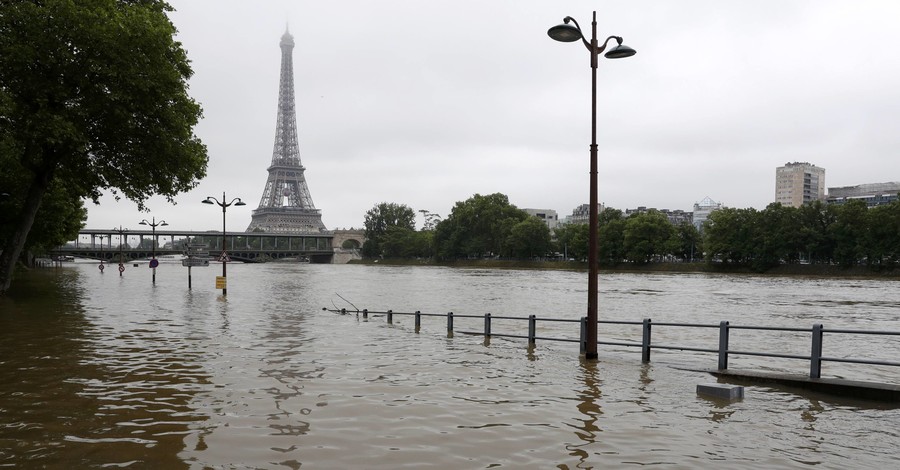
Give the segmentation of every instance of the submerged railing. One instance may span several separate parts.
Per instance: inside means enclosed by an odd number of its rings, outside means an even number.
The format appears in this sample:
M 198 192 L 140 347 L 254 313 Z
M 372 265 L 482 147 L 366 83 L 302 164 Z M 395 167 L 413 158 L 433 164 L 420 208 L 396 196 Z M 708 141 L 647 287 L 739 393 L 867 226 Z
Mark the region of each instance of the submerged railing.
M 817 379 L 821 377 L 822 363 L 828 362 L 900 367 L 900 362 L 859 358 L 823 356 L 824 334 L 883 336 L 900 337 L 900 331 L 887 331 L 848 329 L 829 329 L 818 323 L 809 328 L 733 325 L 724 320 L 718 324 L 706 324 L 663 322 L 654 323 L 649 318 L 642 321 L 598 321 L 598 324 L 636 326 L 641 326 L 642 339 L 640 343 L 625 341 L 598 341 L 597 345 L 640 348 L 643 363 L 650 362 L 652 349 L 685 351 L 718 354 L 717 369 L 727 370 L 730 356 L 754 356 L 809 361 L 809 378 Z M 580 352 L 586 352 L 587 316 L 580 319 L 538 318 L 535 314 L 527 317 L 482 315 L 445 313 L 404 312 L 336 309 L 322 308 L 327 311 L 344 314 L 355 313 L 367 319 L 369 314 L 385 315 L 388 323 L 393 323 L 393 316 L 413 316 L 416 333 L 420 331 L 422 317 L 445 317 L 448 336 L 453 336 L 455 318 L 483 319 L 483 331 L 455 331 L 460 334 L 479 335 L 488 338 L 495 337 L 527 339 L 529 345 L 534 345 L 539 340 L 543 341 L 580 343 Z M 804 355 L 743 350 L 733 350 L 729 348 L 731 330 L 743 330 L 810 333 L 810 355 Z M 652 339 L 653 327 L 708 329 L 718 329 L 718 348 L 707 348 L 667 344 L 653 344 Z M 580 323 L 580 338 L 565 338 L 537 336 L 537 321 L 555 323 Z M 492 332 L 493 320 L 527 321 L 527 335 Z

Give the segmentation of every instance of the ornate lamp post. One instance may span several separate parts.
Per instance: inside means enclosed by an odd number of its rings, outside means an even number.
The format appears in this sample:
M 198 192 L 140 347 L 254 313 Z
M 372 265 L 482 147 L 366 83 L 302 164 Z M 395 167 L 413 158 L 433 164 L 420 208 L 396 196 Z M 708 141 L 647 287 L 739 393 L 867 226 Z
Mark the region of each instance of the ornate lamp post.
M 226 241 L 226 209 L 232 205 L 239 206 L 247 205 L 239 198 L 235 198 L 226 203 L 225 191 L 223 193 L 221 201 L 211 196 L 207 197 L 202 203 L 207 204 L 214 204 L 219 206 L 222 208 L 223 218 L 222 243 L 222 252 L 221 256 L 222 268 L 222 277 L 224 281 L 222 290 L 223 296 L 227 296 L 227 285 L 226 268 L 228 257 L 227 258 Z
M 107 236 L 108 235 L 99 235 L 95 236 L 100 239 L 100 263 L 98 267 L 98 268 L 102 275 L 104 268 L 103 244 L 103 238 Z
M 152 231 L 152 255 L 150 263 L 150 266 L 152 270 L 152 283 L 155 284 L 156 273 L 155 270 L 158 265 L 158 262 L 155 257 L 155 247 L 157 243 L 155 232 L 157 226 L 167 226 L 168 224 L 163 220 L 157 223 L 155 220 L 155 217 L 152 217 L 152 222 L 149 222 L 144 219 L 138 225 L 147 225 L 151 227 Z
M 589 224 L 589 254 L 588 305 L 585 355 L 586 359 L 595 359 L 599 356 L 597 352 L 598 268 L 598 208 L 597 183 L 596 103 L 597 87 L 596 74 L 599 54 L 605 51 L 609 41 L 615 39 L 618 44 L 603 55 L 607 58 L 613 59 L 629 57 L 635 54 L 635 50 L 622 44 L 622 38 L 617 36 L 609 36 L 602 45 L 598 44 L 597 33 L 596 11 L 593 11 L 592 39 L 588 42 L 576 21 L 571 17 L 567 16 L 562 24 L 553 27 L 548 30 L 548 34 L 552 39 L 562 42 L 574 42 L 581 40 L 590 53 L 590 64 L 592 71 L 592 107 L 591 111 L 592 127 L 592 139 L 590 149 L 590 201 Z
M 117 229 L 115 228 L 111 229 L 119 234 L 119 264 L 118 268 L 120 276 L 122 276 L 125 269 L 124 263 L 123 252 L 122 254 L 123 246 L 123 235 L 129 230 L 121 227 L 121 226 Z

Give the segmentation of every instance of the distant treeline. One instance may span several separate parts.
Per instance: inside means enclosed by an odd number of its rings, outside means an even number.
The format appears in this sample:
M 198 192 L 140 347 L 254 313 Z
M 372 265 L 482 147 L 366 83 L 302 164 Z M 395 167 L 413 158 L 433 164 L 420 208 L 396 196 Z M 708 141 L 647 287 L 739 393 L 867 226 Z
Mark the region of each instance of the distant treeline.
M 625 217 L 620 210 L 608 208 L 599 213 L 598 257 L 602 266 L 613 266 L 626 262 L 638 265 L 659 262 L 704 261 L 763 272 L 781 264 L 824 264 L 844 267 L 867 266 L 876 269 L 891 269 L 900 262 L 900 202 L 869 209 L 863 201 L 853 200 L 841 205 L 828 205 L 819 201 L 797 208 L 772 203 L 763 210 L 724 208 L 711 213 L 701 233 L 691 223 L 671 224 L 664 214 L 654 210 Z M 423 210 L 427 223 L 420 231 L 415 229 L 415 211 L 402 204 L 380 203 L 366 214 L 366 240 L 362 255 L 367 258 L 429 258 L 439 261 L 466 259 L 551 259 L 586 260 L 588 251 L 588 225 L 568 224 L 551 231 L 542 221 L 511 205 L 505 195 L 497 193 L 485 196 L 478 195 L 456 204 L 446 219 Z

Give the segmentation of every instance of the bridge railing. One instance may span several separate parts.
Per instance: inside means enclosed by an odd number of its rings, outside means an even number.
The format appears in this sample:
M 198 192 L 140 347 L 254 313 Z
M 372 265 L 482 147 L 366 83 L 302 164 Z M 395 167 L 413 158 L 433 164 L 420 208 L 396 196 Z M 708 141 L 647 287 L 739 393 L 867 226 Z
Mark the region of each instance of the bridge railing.
M 741 325 L 732 325 L 727 321 L 711 324 L 664 322 L 655 323 L 648 317 L 642 321 L 598 321 L 598 324 L 640 327 L 642 341 L 597 341 L 598 345 L 640 349 L 642 362 L 649 362 L 653 350 L 673 350 L 717 354 L 717 370 L 727 370 L 731 356 L 749 356 L 801 360 L 809 364 L 809 378 L 817 379 L 821 377 L 823 363 L 829 362 L 881 366 L 900 367 L 900 362 L 869 358 L 828 356 L 824 354 L 824 335 L 847 335 L 869 337 L 883 337 L 900 338 L 900 331 L 887 331 L 835 328 L 827 328 L 822 324 L 813 324 L 811 328 Z M 394 316 L 410 316 L 414 318 L 415 332 L 420 331 L 423 318 L 436 317 L 445 319 L 448 337 L 456 333 L 483 336 L 487 339 L 494 337 L 527 339 L 529 345 L 533 346 L 539 341 L 579 343 L 581 353 L 586 350 L 587 317 L 576 319 L 542 318 L 532 315 L 526 317 L 463 314 L 441 313 L 406 312 L 335 309 L 322 308 L 327 311 L 343 314 L 355 313 L 367 319 L 369 315 L 385 316 L 388 323 L 393 323 Z M 732 330 L 740 330 L 770 332 L 787 332 L 809 336 L 809 354 L 797 354 L 733 349 L 729 346 L 732 338 Z M 653 343 L 653 330 L 659 328 L 698 329 L 716 332 L 717 347 L 699 347 L 695 345 Z M 578 323 L 580 327 L 579 337 L 555 337 L 538 335 L 538 322 L 555 324 L 564 323 Z M 510 320 L 516 322 L 527 322 L 527 334 L 494 332 L 493 327 L 495 320 Z M 454 319 L 479 319 L 484 322 L 481 331 L 467 330 L 455 330 Z

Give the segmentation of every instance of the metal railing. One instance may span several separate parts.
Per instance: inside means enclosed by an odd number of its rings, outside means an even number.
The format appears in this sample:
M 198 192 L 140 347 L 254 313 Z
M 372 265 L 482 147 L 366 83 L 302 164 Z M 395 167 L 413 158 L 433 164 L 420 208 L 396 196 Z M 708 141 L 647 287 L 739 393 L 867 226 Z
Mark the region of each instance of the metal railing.
M 597 345 L 640 348 L 642 362 L 650 362 L 652 349 L 685 351 L 718 354 L 718 370 L 728 370 L 729 356 L 755 356 L 809 361 L 809 378 L 820 379 L 823 362 L 859 364 L 900 367 L 900 362 L 859 358 L 824 356 L 823 351 L 823 338 L 825 334 L 890 336 L 900 338 L 900 331 L 887 331 L 848 329 L 827 329 L 821 323 L 813 324 L 811 328 L 735 325 L 725 320 L 717 324 L 705 324 L 664 322 L 654 323 L 649 318 L 642 321 L 598 321 L 598 324 L 636 326 L 641 326 L 642 339 L 640 343 L 625 341 L 598 341 Z M 420 332 L 422 317 L 445 317 L 448 337 L 454 334 L 454 318 L 483 319 L 483 331 L 455 331 L 460 334 L 479 335 L 488 338 L 495 337 L 527 339 L 529 345 L 534 345 L 539 340 L 546 341 L 580 343 L 580 352 L 586 351 L 586 339 L 587 317 L 579 319 L 539 318 L 532 314 L 527 317 L 482 315 L 469 314 L 408 312 L 333 309 L 323 308 L 323 310 L 342 314 L 355 313 L 368 319 L 369 314 L 385 315 L 388 323 L 392 325 L 394 316 L 413 316 L 416 333 Z M 803 333 L 810 333 L 810 355 L 805 355 L 729 349 L 731 330 L 746 330 Z M 652 343 L 652 327 L 712 329 L 718 329 L 718 348 L 710 348 Z M 580 338 L 565 338 L 537 336 L 537 321 L 553 323 L 580 323 Z M 528 321 L 528 331 L 526 335 L 519 334 L 497 333 L 492 330 L 493 320 Z

